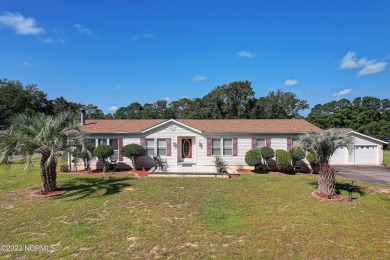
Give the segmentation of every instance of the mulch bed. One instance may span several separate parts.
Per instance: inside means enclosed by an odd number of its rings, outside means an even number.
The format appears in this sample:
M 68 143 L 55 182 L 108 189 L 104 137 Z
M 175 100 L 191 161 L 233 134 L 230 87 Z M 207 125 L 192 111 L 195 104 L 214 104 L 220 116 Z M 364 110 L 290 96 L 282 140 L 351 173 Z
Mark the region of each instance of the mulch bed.
M 41 189 L 37 190 L 36 190 L 30 193 L 32 195 L 30 196 L 42 198 L 58 196 L 63 194 L 67 192 L 66 191 L 65 189 L 57 189 L 57 190 L 45 193 L 42 193 Z
M 346 198 L 344 196 L 340 195 L 336 195 L 332 196 L 329 200 L 328 196 L 317 191 L 313 192 L 312 191 L 311 195 L 316 198 L 327 201 L 342 201 L 344 200 L 345 202 Z

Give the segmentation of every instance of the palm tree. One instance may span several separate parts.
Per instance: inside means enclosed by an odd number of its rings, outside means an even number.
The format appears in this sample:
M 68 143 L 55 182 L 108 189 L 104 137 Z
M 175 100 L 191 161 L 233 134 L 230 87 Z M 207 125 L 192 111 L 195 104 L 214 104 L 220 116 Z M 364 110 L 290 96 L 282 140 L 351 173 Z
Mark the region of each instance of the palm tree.
M 74 114 L 69 112 L 62 112 L 55 116 L 51 116 L 40 113 L 31 116 L 24 114 L 16 115 L 12 120 L 11 125 L 7 134 L 1 137 L 0 142 L 0 164 L 9 164 L 9 158 L 14 154 L 22 155 L 25 160 L 25 170 L 29 169 L 33 165 L 32 156 L 35 152 L 41 154 L 40 165 L 40 174 L 42 182 L 42 193 L 46 193 L 57 189 L 56 174 L 57 158 L 74 148 L 75 145 L 81 145 L 84 150 L 85 137 L 78 131 L 76 122 L 74 119 Z
M 300 140 L 301 146 L 304 150 L 317 154 L 317 162 L 320 167 L 319 171 L 318 186 L 318 192 L 326 195 L 330 197 L 336 194 L 335 183 L 336 185 L 334 170 L 329 163 L 329 161 L 334 152 L 340 147 L 346 147 L 350 148 L 353 144 L 353 137 L 349 135 L 341 133 L 337 131 L 333 131 L 329 132 L 307 133 L 300 136 Z

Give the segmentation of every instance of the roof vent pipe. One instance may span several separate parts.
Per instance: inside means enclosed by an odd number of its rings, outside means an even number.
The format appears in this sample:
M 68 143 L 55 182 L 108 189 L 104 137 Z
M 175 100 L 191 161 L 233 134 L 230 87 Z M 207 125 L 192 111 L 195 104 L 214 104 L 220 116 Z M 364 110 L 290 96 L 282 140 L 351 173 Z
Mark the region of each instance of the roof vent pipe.
M 81 109 L 81 125 L 85 125 L 85 109 Z

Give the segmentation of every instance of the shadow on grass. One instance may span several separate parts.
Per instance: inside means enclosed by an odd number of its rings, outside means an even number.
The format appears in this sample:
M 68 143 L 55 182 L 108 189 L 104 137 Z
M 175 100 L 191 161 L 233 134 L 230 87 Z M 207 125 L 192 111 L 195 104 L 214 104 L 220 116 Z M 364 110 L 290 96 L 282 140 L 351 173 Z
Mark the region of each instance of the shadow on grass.
M 82 199 L 89 196 L 103 192 L 101 196 L 105 196 L 112 195 L 118 193 L 123 189 L 132 185 L 128 181 L 136 179 L 129 177 L 117 178 L 109 177 L 95 178 L 76 178 L 61 185 L 60 184 L 60 188 L 64 188 L 68 191 L 62 196 L 55 198 L 57 199 L 68 198 L 72 198 L 76 200 Z
M 348 194 L 350 187 L 352 187 L 353 187 L 352 194 L 353 196 L 353 193 L 357 193 L 361 196 L 364 196 L 366 193 L 361 186 L 357 185 L 354 182 L 353 186 L 352 185 L 352 183 L 342 182 L 344 183 L 336 182 L 336 194 L 338 194 L 340 195 L 342 191 L 344 191 Z M 318 184 L 317 181 L 314 181 L 309 183 L 313 186 L 317 188 L 318 188 Z M 353 198 L 351 199 L 355 199 L 357 198 Z

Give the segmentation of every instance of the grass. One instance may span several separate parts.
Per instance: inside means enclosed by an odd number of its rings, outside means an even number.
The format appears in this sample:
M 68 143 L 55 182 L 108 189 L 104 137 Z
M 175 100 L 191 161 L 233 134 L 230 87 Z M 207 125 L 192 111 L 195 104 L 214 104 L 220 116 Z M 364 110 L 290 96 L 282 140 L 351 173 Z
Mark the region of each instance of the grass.
M 384 155 L 383 161 L 385 164 L 390 166 L 390 150 L 384 150 L 383 153 L 383 157 Z
M 90 176 L 82 175 L 58 175 L 58 185 L 67 188 L 68 192 L 63 196 L 47 199 L 31 198 L 28 193 L 40 186 L 38 169 L 31 173 L 22 173 L 20 164 L 13 164 L 8 171 L 0 167 L 0 245 L 39 245 L 52 247 L 53 252 L 25 251 L 0 251 L 0 257 L 36 259 L 51 259 L 79 257 L 83 259 L 124 258 L 215 258 L 219 259 L 288 258 L 352 259 L 357 258 L 390 258 L 390 193 L 385 193 L 390 187 L 360 183 L 361 192 L 353 195 L 357 198 L 353 203 L 326 202 L 315 199 L 309 194 L 316 189 L 316 176 L 304 175 L 289 176 L 243 173 L 241 179 L 195 178 L 151 178 L 137 179 L 127 174 Z M 349 180 L 338 178 L 338 191 L 346 196 Z

